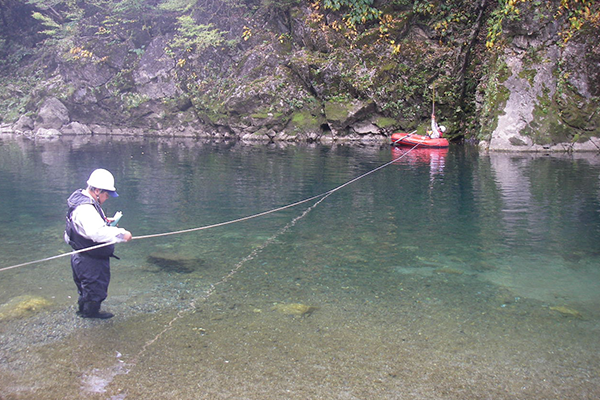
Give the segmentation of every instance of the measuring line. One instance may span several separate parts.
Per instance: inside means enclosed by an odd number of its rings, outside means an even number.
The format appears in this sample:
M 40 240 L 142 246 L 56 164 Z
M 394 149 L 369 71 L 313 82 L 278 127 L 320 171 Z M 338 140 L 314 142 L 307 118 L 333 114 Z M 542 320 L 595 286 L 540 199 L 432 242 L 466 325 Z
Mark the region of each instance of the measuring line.
M 314 200 L 319 199 L 269 238 L 260 246 L 254 249 L 219 280 L 208 287 L 203 296 L 193 298 L 186 309 L 180 311 L 151 339 L 145 342 L 138 353 L 126 364 L 126 369 L 118 368 L 114 375 L 128 374 L 139 362 L 148 350 L 152 346 L 166 334 L 173 329 L 176 322 L 185 316 L 197 310 L 197 301 L 207 301 L 215 292 L 219 286 L 227 282 L 235 276 L 247 262 L 253 259 L 263 250 L 291 228 L 301 219 L 333 193 L 401 159 L 420 145 L 418 143 L 408 151 L 388 162 L 340 185 L 335 188 L 318 195 L 293 203 L 267 211 L 229 221 L 206 226 L 170 232 L 139 236 L 132 238 L 136 240 L 174 235 L 209 229 L 248 220 L 280 211 Z M 0 272 L 32 264 L 55 259 L 107 246 L 114 243 L 104 243 L 92 247 L 34 261 L 20 264 L 9 267 L 1 268 Z M 112 379 L 105 384 L 111 384 Z
M 215 283 L 211 284 L 202 297 L 194 297 L 191 301 L 186 309 L 179 310 L 173 318 L 151 339 L 146 341 L 138 353 L 132 357 L 130 361 L 126 363 L 127 368 L 123 374 L 128 374 L 132 369 L 136 367 L 140 360 L 148 350 L 152 346 L 166 334 L 174 328 L 174 324 L 185 316 L 195 312 L 197 309 L 197 301 L 201 301 L 206 302 L 214 293 L 219 285 L 224 284 L 236 275 L 247 262 L 252 260 L 263 250 L 280 236 L 285 233 L 317 206 L 333 193 L 354 182 L 389 165 L 405 156 L 420 144 L 416 144 L 410 150 L 389 162 L 355 178 L 329 191 L 302 201 L 252 216 L 216 225 L 221 226 L 230 223 L 232 223 L 277 211 L 297 205 L 319 198 L 320 199 L 310 206 L 299 215 L 293 219 L 282 228 L 270 237 L 261 245 L 253 250 L 245 257 L 236 264 L 231 270 Z M 154 237 L 187 232 L 214 227 L 214 225 L 209 226 L 162 234 L 143 236 L 138 238 Z
M 409 150 L 398 157 L 357 177 L 350 180 L 335 188 L 325 192 L 297 202 L 273 209 L 248 216 L 228 221 L 205 226 L 175 231 L 138 236 L 134 236 L 131 240 L 137 240 L 167 236 L 205 230 L 232 224 L 241 222 L 284 210 L 322 197 L 326 197 L 343 188 L 377 171 L 386 167 L 399 160 L 420 145 L 417 144 Z M 108 242 L 94 246 L 57 255 L 50 257 L 6 267 L 0 268 L 0 272 L 60 258 L 116 244 L 118 242 Z
M 207 301 L 211 295 L 215 292 L 218 286 L 227 282 L 243 267 L 245 263 L 253 259 L 270 244 L 274 242 L 277 238 L 286 232 L 329 196 L 332 192 L 322 195 L 322 198 L 309 207 L 269 238 L 261 245 L 253 250 L 245 257 L 236 264 L 233 269 L 223 276 L 220 280 L 215 283 L 210 284 L 204 295 L 198 300 Z M 188 308 L 179 311 L 155 337 L 145 343 L 142 348 L 138 353 L 128 364 L 128 366 L 135 367 L 140 359 L 149 347 L 162 337 L 162 336 L 173 328 L 173 324 L 186 315 L 195 311 L 197 308 L 196 304 L 197 298 L 193 298 Z
M 201 301 L 206 302 L 212 294 L 214 294 L 218 286 L 223 284 L 230 280 L 247 262 L 253 259 L 265 248 L 292 227 L 318 205 L 328 197 L 332 193 L 329 193 L 322 196 L 319 200 L 309 207 L 269 238 L 260 246 L 254 249 L 245 257 L 236 264 L 233 269 L 223 276 L 218 282 L 210 284 L 203 297 L 194 297 L 190 302 L 188 307 L 178 311 L 174 317 L 151 339 L 146 341 L 138 352 L 130 360 L 125 362 L 120 360 L 116 366 L 107 368 L 111 376 L 110 380 L 106 381 L 102 389 L 106 389 L 116 375 L 126 375 L 137 367 L 140 360 L 152 345 L 154 344 L 175 327 L 176 322 L 187 315 L 194 313 L 197 309 L 197 301 Z

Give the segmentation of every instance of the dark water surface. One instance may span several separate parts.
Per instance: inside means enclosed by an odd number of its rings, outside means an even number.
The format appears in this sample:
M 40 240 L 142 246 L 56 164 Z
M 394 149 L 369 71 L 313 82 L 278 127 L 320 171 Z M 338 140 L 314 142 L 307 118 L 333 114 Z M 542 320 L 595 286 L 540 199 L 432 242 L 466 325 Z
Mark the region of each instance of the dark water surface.
M 75 315 L 76 293 L 67 256 L 0 272 L 0 399 L 597 399 L 600 395 L 600 154 L 555 155 L 479 154 L 473 148 L 454 146 L 447 151 L 393 150 L 387 145 L 365 147 L 226 143 L 149 139 L 88 137 L 38 141 L 1 137 L 0 142 L 0 268 L 70 252 L 62 240 L 66 197 L 85 184 L 90 171 L 101 166 L 114 172 L 120 197 L 104 204 L 108 215 L 123 210 L 121 225 L 137 236 L 166 233 L 238 219 L 319 195 L 401 156 L 396 162 L 345 187 L 315 205 L 316 200 L 253 219 L 189 233 L 136 240 L 116 246 L 120 260 L 112 260 L 112 281 L 104 307 L 116 315 L 109 321 L 82 320 Z

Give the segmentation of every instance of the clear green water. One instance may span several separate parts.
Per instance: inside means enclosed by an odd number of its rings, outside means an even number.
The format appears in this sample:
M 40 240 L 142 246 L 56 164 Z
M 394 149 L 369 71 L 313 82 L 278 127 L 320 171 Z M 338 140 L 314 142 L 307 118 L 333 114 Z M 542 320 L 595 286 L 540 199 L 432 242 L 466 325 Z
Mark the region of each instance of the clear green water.
M 595 154 L 554 156 L 502 154 L 481 155 L 471 148 L 456 146 L 446 152 L 416 151 L 329 196 L 313 208 L 314 201 L 248 221 L 185 234 L 138 240 L 118 246 L 119 259 L 112 262 L 112 281 L 105 307 L 116 315 L 109 321 L 82 320 L 75 315 L 76 294 L 67 257 L 0 272 L 0 399 L 416 399 L 594 399 L 600 396 L 600 156 Z M 37 142 L 0 137 L 0 268 L 69 252 L 62 240 L 66 197 L 84 184 L 91 170 L 102 166 L 114 172 L 120 197 L 104 204 L 108 215 L 123 210 L 121 225 L 138 236 L 198 227 L 240 218 L 302 200 L 334 188 L 403 154 L 386 146 L 300 146 L 90 137 Z M 278 308 L 297 302 L 313 308 L 306 316 L 285 315 Z

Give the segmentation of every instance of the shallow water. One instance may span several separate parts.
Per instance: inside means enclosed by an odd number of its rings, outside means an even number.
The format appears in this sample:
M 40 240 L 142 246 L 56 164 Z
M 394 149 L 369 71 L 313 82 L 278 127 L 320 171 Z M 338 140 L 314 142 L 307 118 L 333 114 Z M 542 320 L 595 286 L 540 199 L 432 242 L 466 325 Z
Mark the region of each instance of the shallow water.
M 594 399 L 600 397 L 600 155 L 590 154 L 552 156 L 503 154 L 483 155 L 468 147 L 454 146 L 447 151 L 411 151 L 380 146 L 277 145 L 99 137 L 36 141 L 3 137 L 0 143 L 0 268 L 70 252 L 62 240 L 66 197 L 84 184 L 91 170 L 102 166 L 114 172 L 120 197 L 104 204 L 108 215 L 123 210 L 121 225 L 139 236 L 211 225 L 259 213 L 322 194 L 397 158 L 394 163 L 334 192 L 319 203 L 315 200 L 249 220 L 195 232 L 137 240 L 116 247 L 121 260 L 112 261 L 112 280 L 105 308 L 116 314 L 110 321 L 82 320 L 75 315 L 76 293 L 67 256 L 0 272 L 0 399 L 356 399 L 373 398 L 400 399 Z M 301 316 L 279 312 L 295 302 L 310 307 L 310 312 Z

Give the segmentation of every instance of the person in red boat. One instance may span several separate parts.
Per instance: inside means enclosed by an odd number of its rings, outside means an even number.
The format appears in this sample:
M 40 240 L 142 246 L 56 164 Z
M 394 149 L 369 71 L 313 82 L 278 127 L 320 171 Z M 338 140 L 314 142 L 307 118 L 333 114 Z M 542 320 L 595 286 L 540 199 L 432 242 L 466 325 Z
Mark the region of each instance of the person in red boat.
M 432 114 L 431 119 L 431 131 L 428 136 L 433 139 L 437 139 L 442 137 L 446 130 L 446 127 L 442 125 L 438 125 L 434 114 Z

